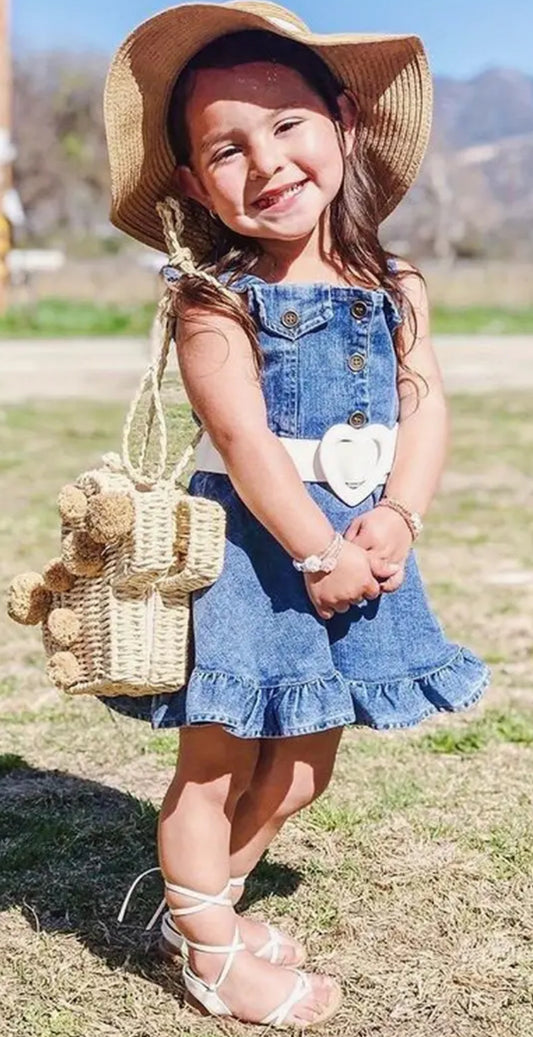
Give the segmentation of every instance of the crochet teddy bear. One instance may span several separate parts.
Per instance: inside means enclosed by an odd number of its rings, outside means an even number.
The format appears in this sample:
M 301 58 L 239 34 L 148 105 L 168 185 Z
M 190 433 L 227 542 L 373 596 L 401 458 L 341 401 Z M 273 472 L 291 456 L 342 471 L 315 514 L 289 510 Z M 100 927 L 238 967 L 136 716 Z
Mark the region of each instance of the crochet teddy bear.
M 62 487 L 57 502 L 61 520 L 61 556 L 51 559 L 40 572 L 27 572 L 13 578 L 8 599 L 8 613 L 13 620 L 26 625 L 42 624 L 44 645 L 48 657 L 47 674 L 55 685 L 70 694 L 139 695 L 179 689 L 187 676 L 190 592 L 213 582 L 221 572 L 225 540 L 225 511 L 215 502 L 187 495 L 172 478 L 159 480 L 149 487 L 132 480 L 117 454 L 106 454 L 103 467 L 82 474 L 75 483 Z
M 28 572 L 18 575 L 11 583 L 8 599 L 8 614 L 13 620 L 24 625 L 44 624 L 55 649 L 49 659 L 47 673 L 56 685 L 66 688 L 77 680 L 80 674 L 79 662 L 71 648 L 80 640 L 81 622 L 76 612 L 70 607 L 54 606 L 54 598 L 72 590 L 79 577 L 94 578 L 102 574 L 104 567 L 104 549 L 106 545 L 116 544 L 132 531 L 134 520 L 134 506 L 130 496 L 123 492 L 94 492 L 89 494 L 75 484 L 66 484 L 58 494 L 58 509 L 63 525 L 62 554 L 46 563 L 42 573 Z

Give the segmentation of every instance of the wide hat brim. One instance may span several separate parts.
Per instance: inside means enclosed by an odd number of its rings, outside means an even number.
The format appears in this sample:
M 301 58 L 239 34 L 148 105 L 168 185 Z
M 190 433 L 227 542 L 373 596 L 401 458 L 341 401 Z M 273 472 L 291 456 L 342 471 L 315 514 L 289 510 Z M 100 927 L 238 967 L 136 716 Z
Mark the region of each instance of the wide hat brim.
M 110 166 L 112 203 L 110 218 L 115 226 L 147 245 L 167 251 L 156 204 L 170 194 L 176 196 L 173 174 L 176 165 L 167 134 L 167 111 L 172 90 L 178 76 L 193 55 L 217 37 L 242 30 L 264 29 L 309 45 L 356 97 L 359 118 L 358 141 L 365 151 L 376 181 L 380 186 L 378 202 L 381 221 L 391 213 L 415 179 L 426 150 L 431 126 L 432 104 L 432 80 L 422 41 L 414 35 L 313 34 L 295 14 L 276 4 L 256 0 L 237 3 L 193 3 L 170 8 L 148 19 L 130 33 L 114 55 L 107 77 L 104 100 L 104 113 Z M 198 262 L 204 259 L 214 244 L 212 219 L 200 205 L 182 198 L 183 240 Z

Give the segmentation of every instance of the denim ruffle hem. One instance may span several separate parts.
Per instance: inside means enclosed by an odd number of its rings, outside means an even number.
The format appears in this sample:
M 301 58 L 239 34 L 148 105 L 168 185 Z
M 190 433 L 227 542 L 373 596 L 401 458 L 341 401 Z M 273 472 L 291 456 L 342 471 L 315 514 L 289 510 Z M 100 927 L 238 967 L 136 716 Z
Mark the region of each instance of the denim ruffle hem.
M 412 727 L 439 712 L 457 712 L 468 709 L 480 699 L 489 682 L 489 668 L 466 648 L 458 648 L 449 660 L 431 672 L 392 681 L 347 680 L 337 673 L 300 683 L 285 682 L 269 687 L 259 687 L 249 680 L 231 674 L 193 669 L 186 692 L 134 699 L 123 696 L 108 701 L 119 712 L 151 721 L 154 728 L 169 728 L 206 723 L 217 723 L 234 736 L 248 738 L 269 738 L 308 734 L 340 726 L 358 725 L 383 730 Z

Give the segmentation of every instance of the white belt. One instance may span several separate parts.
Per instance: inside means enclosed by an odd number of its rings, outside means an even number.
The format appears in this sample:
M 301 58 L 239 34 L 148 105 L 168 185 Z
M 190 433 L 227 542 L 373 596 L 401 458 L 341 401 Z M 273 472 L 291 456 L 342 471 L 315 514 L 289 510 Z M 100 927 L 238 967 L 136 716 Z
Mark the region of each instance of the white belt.
M 326 482 L 335 494 L 348 505 L 353 506 L 361 502 L 380 485 L 384 483 L 392 467 L 396 444 L 398 425 L 392 428 L 379 424 L 371 424 L 359 429 L 353 429 L 350 425 L 341 423 L 331 426 L 320 439 L 303 439 L 278 437 L 292 459 L 302 480 L 306 482 Z M 197 470 L 220 474 L 227 474 L 225 462 L 213 445 L 208 434 L 204 432 L 195 450 L 195 466 Z

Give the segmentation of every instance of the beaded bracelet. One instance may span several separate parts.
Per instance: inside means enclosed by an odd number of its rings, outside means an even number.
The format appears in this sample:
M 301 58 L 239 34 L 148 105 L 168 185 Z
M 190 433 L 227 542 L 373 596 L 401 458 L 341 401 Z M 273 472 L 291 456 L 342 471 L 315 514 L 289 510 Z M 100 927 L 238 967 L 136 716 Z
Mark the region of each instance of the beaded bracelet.
M 419 512 L 412 512 L 401 502 L 396 499 L 387 497 L 383 497 L 376 506 L 387 507 L 399 514 L 405 521 L 411 533 L 413 541 L 417 540 L 423 529 L 423 523 Z
M 332 540 L 325 550 L 321 555 L 311 555 L 300 561 L 293 559 L 293 565 L 299 572 L 308 573 L 315 573 L 319 572 L 330 573 L 336 567 L 338 559 L 343 542 L 343 538 L 341 534 L 336 532 Z

